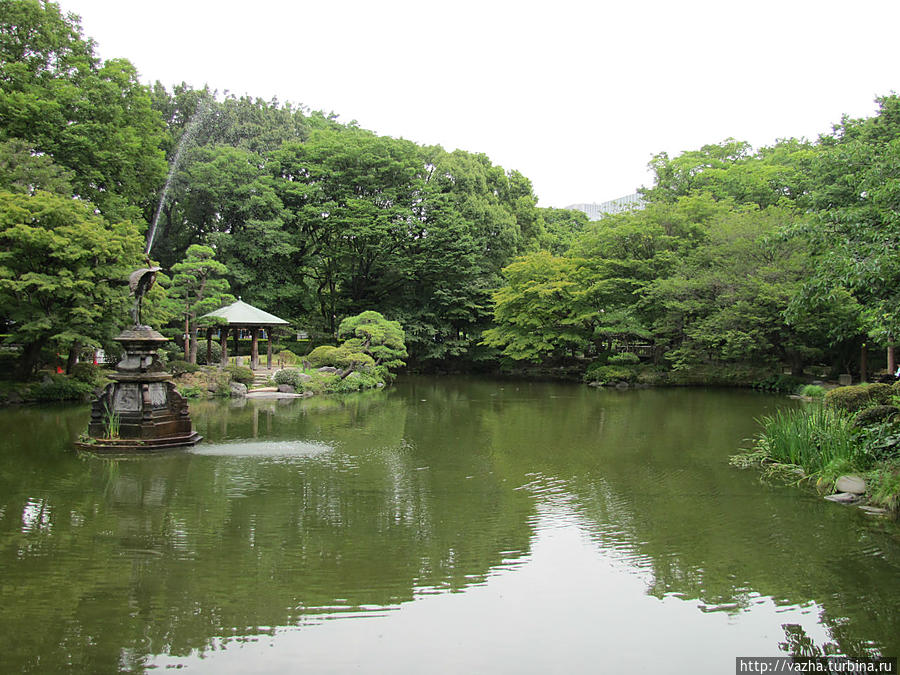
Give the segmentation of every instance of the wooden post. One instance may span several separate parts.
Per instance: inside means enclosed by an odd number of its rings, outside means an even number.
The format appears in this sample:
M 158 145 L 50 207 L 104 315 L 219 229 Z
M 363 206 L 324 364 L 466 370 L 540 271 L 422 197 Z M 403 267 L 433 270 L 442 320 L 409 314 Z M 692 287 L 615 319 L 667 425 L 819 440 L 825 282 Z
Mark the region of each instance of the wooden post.
M 896 368 L 895 355 L 895 347 L 891 345 L 887 347 L 887 368 L 889 375 L 894 376 Z
M 211 344 L 213 329 L 211 326 L 206 329 L 206 365 L 208 366 L 212 365 L 211 360 L 212 351 L 211 348 Z
M 228 363 L 227 336 L 228 330 L 227 326 L 220 326 L 221 336 L 220 340 L 221 342 L 221 355 L 220 366 L 225 367 Z
M 250 364 L 251 369 L 256 370 L 259 364 L 258 342 L 260 327 L 253 327 L 252 330 Z
M 235 327 L 234 332 L 234 348 L 235 362 L 237 365 L 239 354 L 239 341 L 241 330 L 239 327 Z
M 267 369 L 271 370 L 272 366 L 273 351 L 274 331 L 274 326 L 270 326 L 267 330 Z

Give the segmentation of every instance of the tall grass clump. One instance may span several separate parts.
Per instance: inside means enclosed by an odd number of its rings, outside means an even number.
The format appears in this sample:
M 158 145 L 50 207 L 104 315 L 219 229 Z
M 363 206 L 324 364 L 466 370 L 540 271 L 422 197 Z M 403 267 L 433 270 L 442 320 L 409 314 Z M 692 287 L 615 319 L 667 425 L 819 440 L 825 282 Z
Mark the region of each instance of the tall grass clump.
M 802 387 L 800 391 L 800 395 L 810 398 L 819 399 L 823 398 L 826 392 L 823 386 L 817 385 L 809 384 Z
M 801 466 L 807 474 L 831 473 L 836 468 L 846 469 L 855 466 L 858 453 L 858 445 L 852 416 L 838 410 L 821 406 L 802 409 L 780 410 L 772 415 L 763 417 L 759 421 L 763 428 L 757 439 L 756 448 L 764 452 L 771 461 Z

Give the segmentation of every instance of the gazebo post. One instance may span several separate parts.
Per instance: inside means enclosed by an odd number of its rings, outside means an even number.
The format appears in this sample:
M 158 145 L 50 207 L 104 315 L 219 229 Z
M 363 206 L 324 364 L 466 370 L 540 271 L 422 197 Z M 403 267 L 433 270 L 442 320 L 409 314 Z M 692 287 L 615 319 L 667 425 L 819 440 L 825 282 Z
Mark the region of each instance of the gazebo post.
M 227 325 L 223 325 L 220 327 L 221 335 L 221 360 L 220 365 L 223 367 L 227 366 L 228 362 L 228 358 L 227 339 L 228 329 Z
M 237 364 L 239 356 L 239 340 L 241 331 L 240 327 L 235 326 L 233 330 L 234 342 L 234 352 L 236 364 Z
M 211 365 L 211 354 L 212 356 L 211 344 L 213 329 L 211 326 L 206 329 L 206 365 Z
M 272 366 L 273 350 L 274 333 L 275 329 L 274 326 L 270 326 L 267 330 L 267 369 L 271 370 Z
M 256 370 L 259 364 L 258 342 L 260 329 L 257 325 L 251 328 L 252 335 L 251 340 L 251 353 L 250 357 L 251 359 L 250 365 L 251 369 Z

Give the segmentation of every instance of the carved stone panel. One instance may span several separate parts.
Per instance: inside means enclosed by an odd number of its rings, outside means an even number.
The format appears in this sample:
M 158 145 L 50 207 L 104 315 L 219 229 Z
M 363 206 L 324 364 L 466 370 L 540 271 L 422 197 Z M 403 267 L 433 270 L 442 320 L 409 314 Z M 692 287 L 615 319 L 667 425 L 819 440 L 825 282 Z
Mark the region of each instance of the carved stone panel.
M 153 382 L 149 384 L 149 395 L 152 408 L 156 409 L 167 408 L 167 396 L 166 387 L 164 382 Z
M 142 401 L 140 385 L 136 383 L 119 383 L 116 389 L 113 402 L 113 407 L 115 411 L 127 412 L 138 411 L 142 409 Z

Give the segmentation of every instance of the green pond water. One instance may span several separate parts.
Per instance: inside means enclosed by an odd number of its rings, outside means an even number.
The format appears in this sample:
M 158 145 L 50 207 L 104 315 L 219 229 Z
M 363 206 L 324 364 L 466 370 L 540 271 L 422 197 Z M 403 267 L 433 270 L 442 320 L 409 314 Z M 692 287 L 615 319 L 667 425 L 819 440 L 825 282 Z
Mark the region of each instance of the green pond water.
M 191 414 L 205 441 L 188 452 L 120 460 L 75 455 L 70 446 L 87 424 L 88 407 L 28 407 L 0 410 L 0 672 L 105 672 L 181 669 L 214 673 L 469 672 L 734 672 L 735 657 L 798 654 L 899 655 L 900 645 L 900 527 L 817 497 L 806 488 L 761 483 L 757 473 L 729 467 L 727 458 L 757 432 L 755 417 L 796 403 L 777 396 L 731 390 L 595 390 L 577 385 L 454 378 L 403 377 L 389 389 L 341 398 L 194 403 Z

